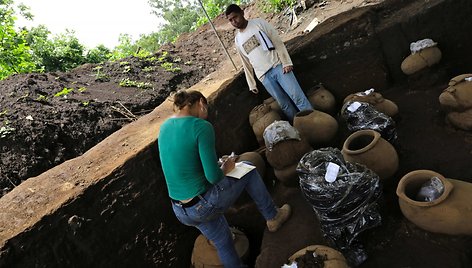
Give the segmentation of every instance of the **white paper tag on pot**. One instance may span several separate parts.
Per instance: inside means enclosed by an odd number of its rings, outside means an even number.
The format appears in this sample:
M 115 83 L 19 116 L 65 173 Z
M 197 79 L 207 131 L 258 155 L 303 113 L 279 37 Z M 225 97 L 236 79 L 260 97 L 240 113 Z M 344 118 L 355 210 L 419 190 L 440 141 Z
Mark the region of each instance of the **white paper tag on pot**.
M 465 78 L 465 81 L 470 82 L 472 82 L 472 77 L 469 77 Z
M 347 109 L 347 110 L 351 112 L 355 112 L 361 105 L 361 103 L 359 102 L 354 102 L 348 106 Z
M 334 163 L 330 162 L 327 167 L 325 175 L 325 180 L 330 183 L 335 181 L 339 172 L 340 166 Z

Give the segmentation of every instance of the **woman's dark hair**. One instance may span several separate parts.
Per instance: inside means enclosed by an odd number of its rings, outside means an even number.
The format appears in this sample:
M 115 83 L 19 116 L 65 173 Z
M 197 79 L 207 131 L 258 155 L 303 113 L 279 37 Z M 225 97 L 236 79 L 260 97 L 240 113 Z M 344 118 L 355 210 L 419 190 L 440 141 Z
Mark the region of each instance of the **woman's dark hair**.
M 183 108 L 188 105 L 191 106 L 196 103 L 202 99 L 204 103 L 204 104 L 208 104 L 206 99 L 201 92 L 192 90 L 192 91 L 179 90 L 171 96 L 172 99 L 174 104 L 179 110 Z
M 227 16 L 232 13 L 234 12 L 238 13 L 242 13 L 243 11 L 239 6 L 235 4 L 232 4 L 228 6 L 225 11 L 225 15 Z

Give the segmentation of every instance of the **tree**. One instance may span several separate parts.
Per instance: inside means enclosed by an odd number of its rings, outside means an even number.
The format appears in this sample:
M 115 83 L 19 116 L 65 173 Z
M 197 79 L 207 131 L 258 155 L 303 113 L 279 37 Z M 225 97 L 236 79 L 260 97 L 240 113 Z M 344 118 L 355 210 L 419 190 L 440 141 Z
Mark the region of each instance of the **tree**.
M 38 69 L 40 68 L 46 71 L 66 71 L 76 67 L 81 64 L 85 63 L 85 47 L 81 44 L 73 31 L 66 30 L 66 32 L 55 36 L 51 39 L 49 38 L 50 32 L 44 25 L 39 25 L 38 27 L 34 27 L 29 30 L 27 39 L 28 43 L 31 48 L 35 63 Z
M 0 0 L 0 80 L 16 73 L 27 73 L 35 70 L 35 66 L 28 46 L 25 39 L 27 33 L 23 30 L 19 31 L 15 30 L 14 25 L 16 19 L 14 10 L 12 6 L 13 2 L 12 0 Z M 28 16 L 27 9 L 23 4 L 17 7 L 23 11 L 25 16 Z
M 194 30 L 208 21 L 197 0 L 186 0 L 182 1 L 174 0 L 148 0 L 149 3 L 153 9 L 153 13 L 159 17 L 164 19 L 166 22 L 156 36 L 158 44 L 162 44 L 175 41 L 180 34 Z M 210 18 L 214 18 L 223 12 L 227 5 L 233 3 L 240 4 L 250 2 L 247 0 L 238 1 L 224 0 L 202 0 L 202 2 L 205 7 Z

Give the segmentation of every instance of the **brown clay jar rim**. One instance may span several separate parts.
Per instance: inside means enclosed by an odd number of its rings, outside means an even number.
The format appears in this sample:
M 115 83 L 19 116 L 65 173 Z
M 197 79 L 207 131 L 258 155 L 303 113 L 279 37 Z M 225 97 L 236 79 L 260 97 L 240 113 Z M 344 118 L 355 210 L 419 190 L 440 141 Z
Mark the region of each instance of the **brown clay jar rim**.
M 396 192 L 397 196 L 401 199 L 411 204 L 422 207 L 428 207 L 436 205 L 440 203 L 445 200 L 453 189 L 453 184 L 442 175 L 434 171 L 430 170 L 416 170 L 408 173 L 401 178 L 398 184 Z M 411 180 L 415 179 L 419 177 L 424 177 L 425 181 L 429 178 L 436 176 L 440 179 L 444 186 L 444 191 L 442 195 L 436 199 L 432 201 L 417 201 L 413 199 L 406 195 L 405 190 Z
M 380 133 L 376 131 L 368 129 L 369 130 L 360 130 L 353 133 L 346 139 L 343 145 L 343 149 L 342 150 L 348 154 L 352 154 L 354 155 L 363 153 L 373 148 L 377 143 L 381 137 Z M 373 137 L 372 141 L 367 145 L 364 147 L 360 149 L 354 150 L 349 149 L 349 145 L 353 142 L 352 141 L 362 136 L 369 136 Z

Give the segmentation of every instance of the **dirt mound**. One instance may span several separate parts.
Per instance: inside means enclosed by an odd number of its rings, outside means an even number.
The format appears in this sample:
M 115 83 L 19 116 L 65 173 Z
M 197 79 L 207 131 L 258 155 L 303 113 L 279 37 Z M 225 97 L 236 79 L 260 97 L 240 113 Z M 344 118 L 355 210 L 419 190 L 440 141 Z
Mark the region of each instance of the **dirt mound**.
M 0 82 L 1 95 L 0 100 L 0 156 L 0 197 L 27 178 L 36 176 L 52 167 L 81 154 L 127 123 L 150 111 L 164 101 L 171 91 L 192 86 L 211 72 L 218 71 L 227 59 L 226 54 L 210 25 L 206 24 L 195 32 L 182 35 L 175 44 L 164 45 L 158 53 L 145 58 L 130 57 L 119 61 L 100 64 L 86 64 L 68 72 L 39 73 L 15 75 Z M 359 6 L 372 1 L 357 0 L 348 2 L 342 0 L 316 5 L 309 9 L 301 12 L 288 32 L 293 13 L 285 11 L 278 14 L 261 13 L 256 4 L 248 5 L 245 10 L 247 18 L 264 17 L 278 28 L 286 39 L 299 33 L 311 20 L 315 15 L 322 19 L 355 6 Z M 239 63 L 233 43 L 234 30 L 222 14 L 213 21 L 219 36 L 235 62 Z

